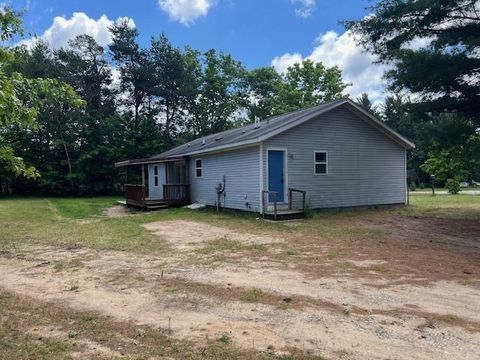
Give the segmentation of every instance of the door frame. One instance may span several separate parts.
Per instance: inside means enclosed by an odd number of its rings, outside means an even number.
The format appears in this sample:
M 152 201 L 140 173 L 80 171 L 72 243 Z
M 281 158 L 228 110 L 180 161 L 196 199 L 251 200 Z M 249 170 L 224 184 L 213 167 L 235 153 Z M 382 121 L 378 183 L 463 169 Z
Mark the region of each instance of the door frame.
M 269 189 L 269 151 L 282 151 L 284 156 L 283 157 L 284 162 L 283 160 L 284 181 L 283 186 L 284 184 L 284 198 L 283 202 L 279 202 L 277 203 L 283 204 L 287 204 L 289 200 L 288 199 L 288 151 L 286 147 L 267 147 L 266 150 L 266 176 L 267 174 L 266 183 L 266 187 L 268 191 Z M 267 198 L 267 204 L 271 204 L 274 202 L 270 202 Z

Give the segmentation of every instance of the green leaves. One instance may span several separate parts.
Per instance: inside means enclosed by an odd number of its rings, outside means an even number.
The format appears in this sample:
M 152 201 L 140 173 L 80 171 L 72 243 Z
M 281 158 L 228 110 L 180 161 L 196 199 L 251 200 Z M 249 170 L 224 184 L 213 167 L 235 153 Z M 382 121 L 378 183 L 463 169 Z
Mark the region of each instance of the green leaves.
M 279 74 L 272 68 L 264 68 L 252 70 L 247 77 L 247 81 L 250 101 L 247 107 L 249 111 L 251 121 L 255 116 L 259 116 L 262 120 L 266 117 L 317 105 L 323 102 L 337 99 L 345 96 L 343 92 L 350 84 L 344 83 L 342 79 L 342 74 L 338 67 L 325 67 L 321 62 L 315 63 L 309 60 L 305 60 L 300 64 L 295 64 L 289 68 L 284 74 Z
M 390 82 L 390 88 L 397 92 L 406 90 L 417 94 L 417 102 L 423 111 L 436 112 L 458 112 L 470 116 L 480 126 L 480 58 L 478 54 L 480 50 L 480 15 L 478 11 L 478 1 L 466 0 L 380 0 L 370 10 L 375 14 L 358 21 L 346 21 L 347 28 L 358 35 L 359 42 L 368 50 L 376 54 L 382 62 L 393 65 L 393 69 L 386 74 Z
M 48 104 L 59 104 L 75 108 L 83 106 L 84 102 L 70 86 L 58 80 L 36 78 L 32 79 L 26 78 L 19 73 L 13 72 L 8 73 L 4 71 L 5 66 L 15 62 L 15 54 L 7 49 L 2 49 L 0 59 L 0 162 L 2 173 L 10 173 L 16 176 L 23 176 L 27 178 L 39 178 L 39 173 L 34 167 L 26 165 L 23 158 L 15 155 L 12 145 L 5 140 L 14 129 L 33 129 L 36 125 L 35 121 L 38 114 L 38 109 Z M 17 13 L 7 8 L 0 11 L 0 39 L 5 40 L 9 39 L 16 33 L 21 33 L 21 20 Z
M 5 7 L 2 5 L 0 5 L 0 40 L 5 41 L 9 40 L 16 34 L 22 34 L 23 32 L 22 24 L 21 13 L 15 11 L 9 7 Z
M 21 176 L 32 179 L 38 178 L 40 175 L 36 169 L 32 166 L 27 166 L 22 158 L 15 156 L 15 154 L 12 147 L 4 144 L 0 144 L 0 164 L 6 171 L 11 173 L 17 176 Z

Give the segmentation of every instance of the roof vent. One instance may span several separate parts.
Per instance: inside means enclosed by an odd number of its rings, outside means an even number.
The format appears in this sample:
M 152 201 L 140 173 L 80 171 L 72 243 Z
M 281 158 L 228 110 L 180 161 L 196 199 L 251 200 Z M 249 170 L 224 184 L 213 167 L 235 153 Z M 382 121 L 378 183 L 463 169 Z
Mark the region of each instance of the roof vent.
M 205 138 L 203 138 L 202 141 L 202 145 L 203 147 L 206 143 Z
M 214 139 L 216 140 L 214 141 L 219 141 L 223 139 L 223 137 L 218 137 Z
M 259 118 L 257 117 L 255 117 L 255 123 L 254 128 L 256 129 L 261 127 L 261 123 Z

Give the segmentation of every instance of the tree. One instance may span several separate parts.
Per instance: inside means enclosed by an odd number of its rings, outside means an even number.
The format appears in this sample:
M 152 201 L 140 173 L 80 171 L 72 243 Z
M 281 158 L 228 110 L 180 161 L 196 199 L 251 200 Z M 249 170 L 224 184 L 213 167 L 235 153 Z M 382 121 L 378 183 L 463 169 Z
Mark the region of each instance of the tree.
M 354 101 L 361 106 L 366 110 L 373 115 L 377 117 L 380 117 L 380 113 L 378 111 L 377 106 L 373 105 L 367 93 L 362 93 L 361 96 L 357 97 Z
M 295 64 L 288 68 L 287 72 L 283 75 L 283 83 L 280 89 L 277 103 L 275 107 L 274 113 L 279 114 L 317 105 L 323 102 L 338 99 L 344 97 L 343 91 L 350 85 L 343 82 L 341 72 L 338 67 L 326 67 L 320 62 L 315 63 L 310 60 L 305 60 L 300 64 Z
M 1 173 L 10 173 L 16 176 L 22 175 L 28 178 L 35 178 L 40 175 L 33 166 L 28 166 L 21 157 L 17 156 L 9 139 L 11 132 L 17 129 L 31 130 L 35 128 L 35 122 L 39 108 L 49 101 L 62 101 L 73 107 L 83 106 L 83 102 L 72 88 L 58 80 L 37 78 L 33 79 L 26 78 L 19 73 L 11 71 L 11 65 L 15 60 L 15 54 L 8 49 L 0 48 L 0 54 L 0 162 L 3 168 Z M 0 12 L 0 36 L 1 40 L 7 40 L 17 33 L 21 33 L 21 23 L 20 14 L 9 8 L 3 8 Z
M 190 101 L 188 111 L 191 116 L 190 122 L 191 130 L 193 136 L 206 135 L 225 130 L 231 127 L 235 120 L 235 116 L 240 107 L 244 102 L 245 97 L 244 80 L 245 69 L 242 64 L 235 60 L 229 55 L 219 53 L 214 50 L 209 50 L 196 60 L 191 58 L 200 55 L 192 51 L 188 55 L 190 64 L 199 68 L 192 70 L 199 75 L 198 84 L 197 95 Z
M 480 50 L 480 19 L 477 0 L 444 0 L 440 1 L 424 0 L 381 0 L 370 9 L 374 14 L 359 21 L 347 21 L 346 25 L 348 29 L 358 35 L 359 42 L 369 51 L 377 55 L 380 62 L 395 65 L 386 75 L 390 82 L 390 88 L 395 91 L 407 90 L 418 95 L 415 103 L 419 109 L 425 112 L 458 112 L 472 118 L 480 124 L 480 58 L 478 54 Z
M 104 48 L 97 43 L 94 38 L 88 35 L 80 35 L 68 42 L 68 47 L 60 49 L 56 53 L 57 69 L 61 74 L 61 78 L 72 86 L 82 97 L 86 102 L 88 111 L 100 114 L 104 113 L 112 113 L 115 105 L 113 100 L 112 79 L 111 69 L 106 58 Z
M 248 72 L 246 77 L 247 87 L 246 107 L 249 119 L 252 123 L 255 119 L 255 118 L 264 119 L 275 114 L 275 110 L 278 106 L 280 89 L 283 81 L 281 75 L 272 67 L 266 67 L 262 68 L 254 69 Z
M 133 108 L 133 115 L 128 125 L 128 132 L 132 148 L 131 157 L 142 157 L 148 155 L 143 148 L 145 141 L 141 132 L 142 123 L 149 122 L 155 123 L 154 105 L 152 102 L 152 89 L 154 85 L 154 78 L 151 64 L 148 58 L 148 52 L 143 49 L 141 49 L 137 41 L 139 34 L 136 28 L 131 26 L 131 24 L 126 20 L 113 25 L 110 29 L 113 42 L 110 46 L 110 50 L 114 63 L 119 67 L 120 73 L 120 90 L 122 94 L 120 96 L 120 105 L 127 108 L 127 113 Z
M 196 89 L 191 87 L 193 77 L 189 70 L 188 66 L 180 50 L 172 46 L 172 45 L 166 36 L 162 34 L 158 39 L 152 39 L 149 53 L 154 79 L 153 90 L 153 94 L 160 98 L 161 115 L 165 119 L 164 128 L 164 137 L 166 146 L 170 147 L 174 144 L 172 130 L 175 125 L 179 125 L 185 118 L 185 111 L 187 104 L 189 98 L 196 95 Z
M 80 35 L 70 41 L 68 47 L 58 50 L 55 54 L 57 70 L 61 78 L 72 86 L 86 101 L 85 111 L 71 112 L 65 122 L 74 121 L 76 152 L 72 162 L 75 168 L 76 192 L 81 193 L 109 193 L 114 186 L 117 176 L 117 171 L 114 167 L 115 162 L 121 160 L 123 156 L 122 152 L 123 146 L 119 143 L 112 147 L 113 135 L 122 130 L 120 119 L 116 116 L 115 101 L 116 94 L 113 87 L 111 68 L 106 58 L 105 49 L 98 44 L 90 35 Z
M 455 190 L 456 184 L 468 177 L 469 173 L 470 162 L 466 158 L 465 148 L 461 146 L 456 146 L 447 149 L 435 150 L 431 152 L 428 159 L 421 166 L 423 170 L 432 175 L 442 182 L 448 182 L 450 187 Z

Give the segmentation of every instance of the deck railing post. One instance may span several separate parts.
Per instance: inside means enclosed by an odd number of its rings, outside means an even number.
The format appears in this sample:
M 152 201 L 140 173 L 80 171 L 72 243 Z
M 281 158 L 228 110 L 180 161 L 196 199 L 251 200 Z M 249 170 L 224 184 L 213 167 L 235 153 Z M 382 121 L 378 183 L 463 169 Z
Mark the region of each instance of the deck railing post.
M 265 207 L 265 190 L 262 190 L 262 200 L 261 198 L 262 204 L 262 218 L 265 219 L 265 214 L 266 210 Z
M 277 219 L 277 193 L 275 192 L 273 193 L 274 201 L 274 218 L 276 222 Z
M 289 209 L 292 210 L 292 193 L 293 193 L 291 188 L 289 188 L 288 191 L 288 197 Z

